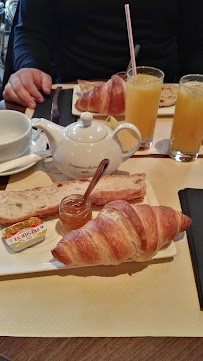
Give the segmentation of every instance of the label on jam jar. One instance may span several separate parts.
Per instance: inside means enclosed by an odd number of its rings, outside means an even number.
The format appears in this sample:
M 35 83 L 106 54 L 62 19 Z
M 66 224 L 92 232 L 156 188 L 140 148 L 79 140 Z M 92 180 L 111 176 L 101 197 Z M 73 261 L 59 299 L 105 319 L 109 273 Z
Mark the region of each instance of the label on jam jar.
M 17 223 L 3 229 L 2 231 L 3 237 L 7 245 L 15 252 L 16 252 L 33 245 L 39 242 L 44 240 L 47 230 L 41 219 L 37 217 L 31 217 L 30 219 L 20 222 Z

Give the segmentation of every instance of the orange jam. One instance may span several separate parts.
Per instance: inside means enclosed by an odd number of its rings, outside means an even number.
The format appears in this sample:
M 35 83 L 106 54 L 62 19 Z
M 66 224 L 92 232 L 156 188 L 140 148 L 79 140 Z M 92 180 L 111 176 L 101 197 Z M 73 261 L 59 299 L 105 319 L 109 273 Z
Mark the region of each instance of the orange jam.
M 82 200 L 82 196 L 77 194 L 73 194 L 64 198 L 60 203 L 59 208 L 59 216 L 61 228 L 64 234 L 68 233 L 72 230 L 80 228 L 90 220 L 92 219 L 92 213 L 91 204 L 88 200 L 80 205 L 77 204 Z

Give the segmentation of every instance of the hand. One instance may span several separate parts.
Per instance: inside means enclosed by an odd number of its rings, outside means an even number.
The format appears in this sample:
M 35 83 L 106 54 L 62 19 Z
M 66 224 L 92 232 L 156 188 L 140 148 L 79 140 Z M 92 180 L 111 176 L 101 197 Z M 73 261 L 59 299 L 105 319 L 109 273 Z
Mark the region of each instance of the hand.
M 41 89 L 45 94 L 49 94 L 52 86 L 52 81 L 51 76 L 45 73 L 40 70 L 33 68 L 22 68 L 10 76 L 9 80 L 5 87 L 3 94 L 4 99 L 8 101 L 17 103 L 29 108 L 34 109 L 36 106 L 36 101 L 41 103 L 45 100 L 40 92 Z

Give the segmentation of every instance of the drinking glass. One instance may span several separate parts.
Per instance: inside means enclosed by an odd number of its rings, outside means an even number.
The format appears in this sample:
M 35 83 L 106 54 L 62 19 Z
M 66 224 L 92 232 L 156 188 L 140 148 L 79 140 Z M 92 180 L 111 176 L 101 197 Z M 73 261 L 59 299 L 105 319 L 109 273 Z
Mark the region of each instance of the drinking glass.
M 186 162 L 194 160 L 198 157 L 199 149 L 202 141 L 203 135 L 203 75 L 196 74 L 184 75 L 180 80 L 177 100 L 176 104 L 175 111 L 169 146 L 169 156 L 173 159 L 180 162 Z
M 156 68 L 145 66 L 140 66 L 136 68 L 137 72 L 136 76 L 133 76 L 133 69 L 128 70 L 127 77 L 126 102 L 125 117 L 126 122 L 132 123 L 137 126 L 140 131 L 142 139 L 140 150 L 145 150 L 151 148 L 159 104 L 160 96 L 163 82 L 164 78 L 164 73 L 160 70 Z

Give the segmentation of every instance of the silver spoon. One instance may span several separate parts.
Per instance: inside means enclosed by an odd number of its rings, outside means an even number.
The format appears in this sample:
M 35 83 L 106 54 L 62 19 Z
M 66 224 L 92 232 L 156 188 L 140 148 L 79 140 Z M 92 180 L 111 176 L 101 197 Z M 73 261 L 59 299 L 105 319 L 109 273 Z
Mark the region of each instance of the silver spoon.
M 109 164 L 109 159 L 103 159 L 100 163 L 86 191 L 81 201 L 76 204 L 77 206 L 81 206 L 81 204 L 85 203 L 90 194 L 95 187 L 102 175 L 106 170 Z

